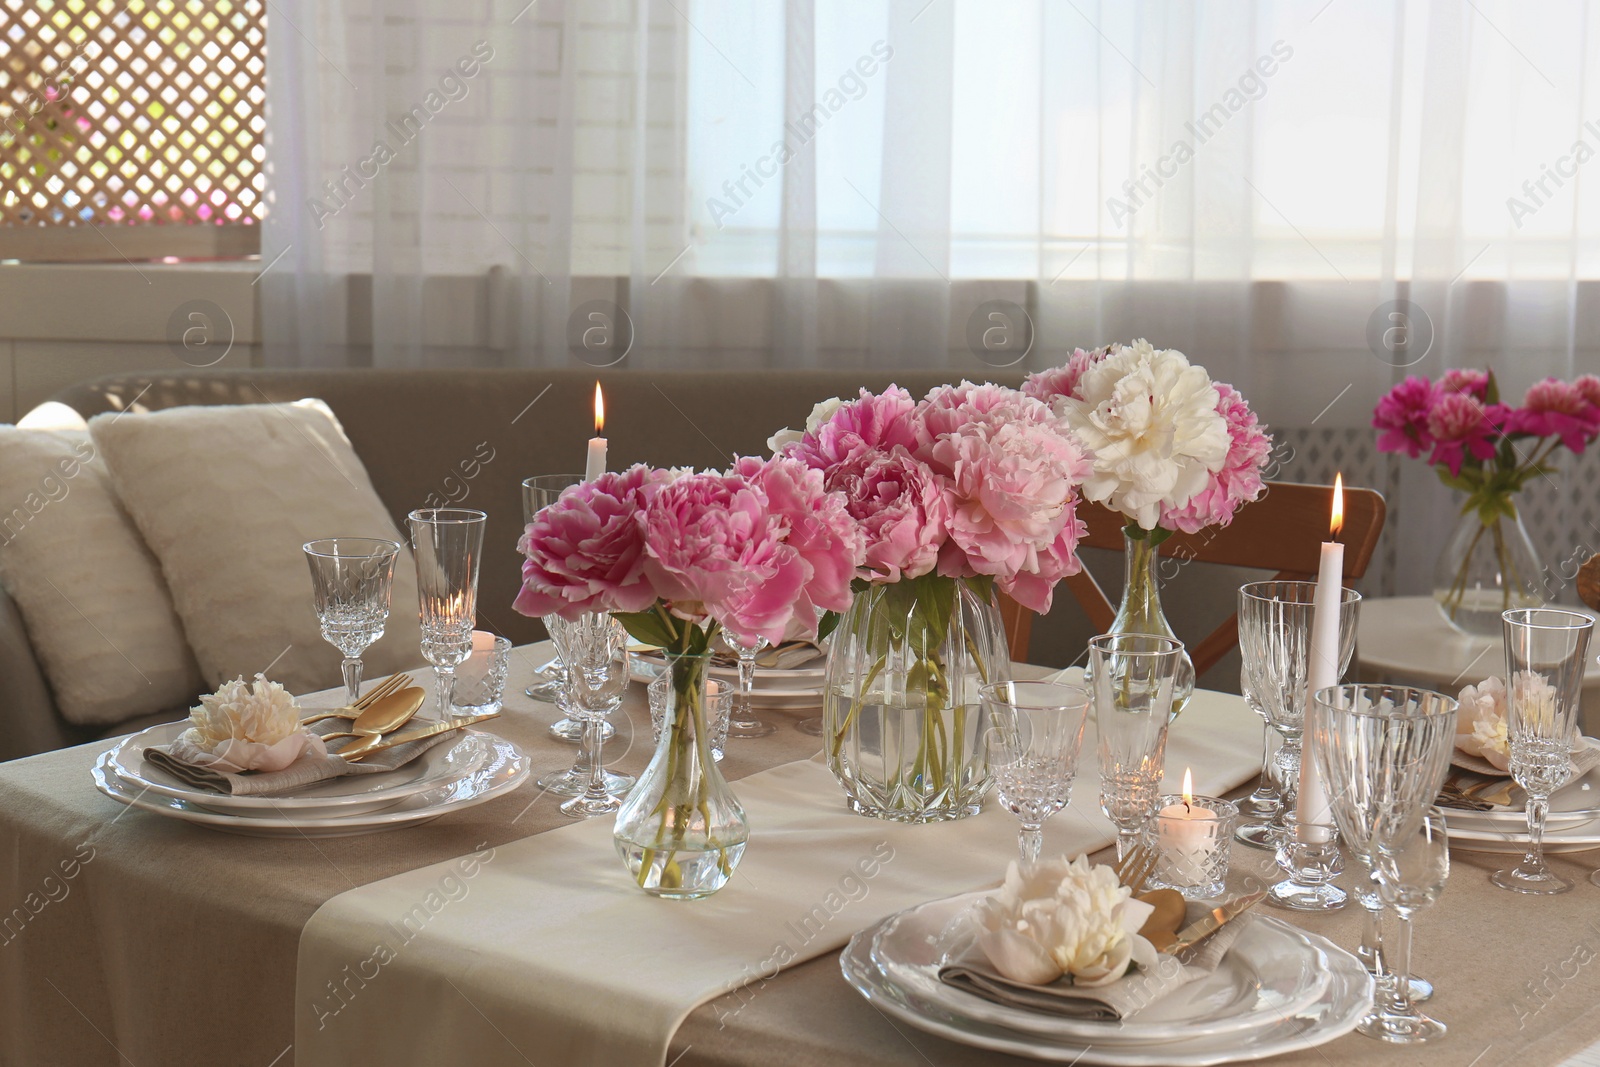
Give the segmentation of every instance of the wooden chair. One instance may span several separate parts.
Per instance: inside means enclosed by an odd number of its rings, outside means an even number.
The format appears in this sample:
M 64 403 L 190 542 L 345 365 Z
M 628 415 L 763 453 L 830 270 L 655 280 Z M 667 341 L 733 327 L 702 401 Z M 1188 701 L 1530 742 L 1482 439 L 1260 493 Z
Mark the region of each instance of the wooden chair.
M 1319 566 L 1321 543 L 1329 539 L 1332 486 L 1271 482 L 1262 498 L 1241 508 L 1228 528 L 1210 528 L 1196 535 L 1174 534 L 1159 547 L 1162 557 L 1276 571 L 1278 580 L 1314 580 Z M 1383 496 L 1374 490 L 1344 487 L 1345 520 L 1341 538 L 1345 545 L 1344 576 L 1347 581 L 1362 577 L 1369 566 L 1387 514 Z M 1122 552 L 1124 517 L 1098 504 L 1079 503 L 1078 513 L 1089 529 L 1079 545 Z M 1117 611 L 1087 569 L 1064 581 L 1098 633 L 1109 631 Z M 1188 648 L 1198 676 L 1222 659 L 1238 640 L 1236 612 L 1206 638 Z M 1001 597 L 1002 617 L 1013 659 L 1025 660 L 1034 614 L 1008 598 Z

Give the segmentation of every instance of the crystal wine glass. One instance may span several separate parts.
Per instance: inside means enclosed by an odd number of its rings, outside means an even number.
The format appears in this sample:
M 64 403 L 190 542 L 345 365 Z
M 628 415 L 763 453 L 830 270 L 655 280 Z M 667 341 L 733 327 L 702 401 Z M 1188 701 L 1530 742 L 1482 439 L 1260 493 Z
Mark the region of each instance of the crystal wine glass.
M 580 474 L 554 474 L 529 477 L 522 481 L 524 525 L 531 525 L 538 512 L 558 499 L 564 490 L 585 480 Z M 558 655 L 534 668 L 534 681 L 525 688 L 525 695 L 536 700 L 563 705 L 562 694 L 565 682 L 563 665 Z M 584 723 L 564 714 L 549 727 L 550 734 L 559 740 L 580 745 L 583 741 Z M 608 722 L 603 725 L 604 740 L 610 740 L 615 730 Z M 549 632 L 553 616 L 547 616 L 541 620 Z
M 1455 734 L 1457 701 L 1443 694 L 1405 687 L 1372 685 L 1340 685 L 1316 692 L 1305 725 L 1314 736 L 1313 751 L 1326 781 L 1332 813 L 1348 849 L 1371 879 L 1378 871 L 1384 849 L 1392 851 L 1417 834 L 1447 772 Z M 1412 1019 L 1395 1011 L 1396 983 L 1388 979 L 1383 951 L 1374 959 L 1378 966 L 1378 994 L 1372 1011 L 1357 1028 L 1365 1035 L 1404 1044 L 1414 1040 Z
M 602 762 L 603 735 L 601 729 L 606 717 L 620 707 L 628 679 L 626 630 L 607 613 L 586 613 L 574 622 L 558 619 L 551 633 L 564 664 L 569 712 L 584 723 L 584 757 L 589 770 L 583 791 L 560 805 L 561 812 L 579 819 L 617 812 L 622 801 L 611 791 Z
M 1255 790 L 1239 804 L 1241 813 L 1249 816 L 1236 831 L 1235 836 L 1240 842 L 1255 848 L 1272 849 L 1276 843 L 1276 820 L 1284 808 L 1284 800 L 1277 776 L 1276 749 L 1281 746 L 1274 743 L 1276 732 L 1259 701 L 1241 684 L 1242 694 L 1247 703 L 1263 720 L 1263 739 L 1262 772 Z
M 752 697 L 756 657 L 770 645 L 766 638 L 757 635 L 745 640 L 725 629 L 719 631 L 719 639 L 724 648 L 739 658 L 739 690 L 730 715 L 728 735 L 734 738 L 754 738 L 767 736 L 775 732 L 776 726 L 756 717 L 752 709 Z
M 1015 681 L 984 685 L 979 692 L 989 723 L 986 735 L 988 764 L 995 777 L 1000 804 L 1020 819 L 1019 848 L 1024 865 L 1036 864 L 1041 852 L 1043 822 L 1068 805 L 1078 763 L 1089 706 L 1088 693 L 1077 687 L 1051 682 Z
M 1513 609 L 1502 613 L 1507 677 L 1507 726 L 1510 739 L 1510 772 L 1525 792 L 1529 844 L 1521 864 L 1496 872 L 1491 879 L 1500 888 L 1528 894 L 1558 894 L 1572 889 L 1572 883 L 1557 876 L 1543 860 L 1542 839 L 1551 794 L 1569 781 L 1572 771 L 1570 751 L 1593 620 L 1585 614 L 1555 609 Z
M 1163 777 L 1164 748 L 1177 675 L 1185 647 L 1179 640 L 1163 636 L 1125 633 L 1098 635 L 1089 641 L 1091 691 L 1099 740 L 1102 809 L 1117 827 L 1117 855 L 1120 862 L 1137 843 L 1157 805 L 1159 785 Z
M 342 669 L 347 705 L 353 705 L 358 698 L 363 665 L 361 657 L 365 649 L 382 637 L 391 608 L 393 567 L 401 547 L 397 542 L 381 539 L 344 537 L 314 540 L 302 545 L 311 571 L 314 602 L 323 637 L 344 655 Z
M 450 720 L 456 667 L 470 655 L 476 612 L 476 598 L 486 513 L 474 509 L 441 508 L 413 510 L 408 517 L 417 572 L 423 656 L 435 669 L 439 719 Z
M 1238 617 L 1242 691 L 1284 740 L 1274 759 L 1282 799 L 1270 845 L 1275 847 L 1295 820 L 1311 646 L 1311 632 L 1316 582 L 1269 581 L 1246 584 L 1240 588 Z M 1338 675 L 1343 677 L 1354 651 L 1360 595 L 1352 589 L 1341 590 Z
M 1397 913 L 1398 935 L 1386 955 L 1392 963 L 1393 991 L 1384 1039 L 1396 1043 L 1413 1044 L 1444 1036 L 1446 1025 L 1424 1015 L 1415 1007 L 1410 970 L 1413 918 L 1416 912 L 1434 903 L 1442 892 L 1449 873 L 1448 837 L 1444 815 L 1434 806 L 1423 814 L 1420 829 L 1380 849 L 1373 876 L 1382 900 Z

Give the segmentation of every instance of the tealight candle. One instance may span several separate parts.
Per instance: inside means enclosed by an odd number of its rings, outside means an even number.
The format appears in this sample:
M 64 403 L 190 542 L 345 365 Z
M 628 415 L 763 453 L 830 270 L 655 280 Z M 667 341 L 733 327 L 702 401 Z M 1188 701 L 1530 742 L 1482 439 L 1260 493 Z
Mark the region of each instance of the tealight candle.
M 474 630 L 472 634 L 472 652 L 456 669 L 456 683 L 452 709 L 457 714 L 487 714 L 498 710 L 504 682 L 506 663 L 511 645 L 509 641 L 488 631 Z
M 1222 891 L 1227 872 L 1233 824 L 1237 817 L 1237 807 L 1229 801 L 1213 797 L 1197 796 L 1193 793 L 1192 772 L 1186 768 L 1182 794 L 1161 796 L 1155 822 L 1158 863 L 1150 885 L 1176 889 L 1189 900 L 1215 896 Z

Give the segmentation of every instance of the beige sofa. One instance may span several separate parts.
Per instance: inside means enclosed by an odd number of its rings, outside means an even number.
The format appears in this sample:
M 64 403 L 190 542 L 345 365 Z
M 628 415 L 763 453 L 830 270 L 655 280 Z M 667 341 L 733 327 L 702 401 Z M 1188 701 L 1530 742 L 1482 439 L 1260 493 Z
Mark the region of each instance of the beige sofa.
M 102 378 L 69 388 L 54 397 L 87 417 L 132 406 L 148 411 L 192 404 L 223 405 L 320 397 L 336 412 L 388 510 L 402 528 L 409 509 L 452 502 L 490 514 L 480 593 L 480 623 L 521 643 L 543 637 L 541 625 L 510 610 L 521 577 L 516 544 L 521 524 L 520 481 L 531 474 L 581 470 L 592 427 L 591 396 L 597 377 L 605 387 L 610 461 L 613 468 L 637 462 L 721 467 L 733 453 L 764 452 L 767 437 L 777 428 L 801 425 L 816 400 L 889 384 L 890 375 L 862 371 L 712 372 L 597 371 L 585 368 L 555 370 L 484 370 L 194 371 L 175 375 Z M 15 606 L 0 592 L 0 692 L 3 696 L 4 729 L 0 729 L 0 759 L 93 740 L 99 732 L 69 725 L 58 715 Z M 951 377 L 947 372 L 925 371 L 892 376 L 918 396 Z M 179 717 L 184 708 L 145 718 L 145 722 Z M 1015 384 L 1020 374 L 987 376 Z M 111 733 L 144 724 L 129 720 Z

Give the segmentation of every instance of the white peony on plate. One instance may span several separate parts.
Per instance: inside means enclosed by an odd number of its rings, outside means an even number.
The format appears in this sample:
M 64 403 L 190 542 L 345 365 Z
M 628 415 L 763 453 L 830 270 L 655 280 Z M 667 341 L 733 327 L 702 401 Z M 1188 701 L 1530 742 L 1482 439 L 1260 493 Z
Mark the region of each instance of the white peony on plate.
M 349 816 L 389 808 L 409 796 L 456 782 L 477 770 L 491 755 L 490 735 L 467 729 L 459 739 L 441 742 L 400 768 L 382 773 L 342 776 L 284 796 L 234 796 L 192 786 L 144 760 L 145 749 L 170 744 L 188 727 L 188 720 L 154 726 L 125 738 L 107 753 L 117 774 L 136 788 L 230 815 L 291 815 L 300 818 Z
M 153 813 L 231 833 L 256 837 L 323 838 L 359 835 L 419 825 L 449 813 L 480 804 L 518 788 L 530 774 L 529 759 L 513 742 L 469 728 L 466 732 L 480 737 L 487 753 L 481 765 L 456 781 L 412 794 L 380 811 L 338 815 L 312 815 L 284 812 L 267 815 L 218 812 L 171 796 L 159 795 L 121 778 L 107 753 L 96 762 L 92 773 L 97 789 L 118 802 Z
M 1216 1064 L 1262 1059 L 1320 1045 L 1351 1031 L 1370 1008 L 1373 982 L 1357 959 L 1325 939 L 1299 931 L 1276 919 L 1257 915 L 1257 924 L 1277 927 L 1309 942 L 1319 953 L 1318 969 L 1324 973 L 1322 993 L 1309 1004 L 1293 1011 L 1282 1011 L 1266 1024 L 1247 1031 L 1201 1035 L 1145 1044 L 1118 1044 L 1029 1033 L 972 1018 L 965 1009 L 953 1010 L 944 1002 L 934 1002 L 887 979 L 872 954 L 871 944 L 883 927 L 882 923 L 856 934 L 841 955 L 841 968 L 848 983 L 887 1015 L 932 1034 L 966 1045 L 1051 1062 L 1119 1067 L 1209 1067 Z M 1102 1035 L 1127 1024 L 1106 1023 Z M 981 999 L 961 994 L 968 1001 Z
M 979 892 L 936 901 L 903 911 L 881 922 L 869 948 L 869 956 L 887 982 L 909 995 L 976 1022 L 1049 1039 L 1115 1046 L 1145 1046 L 1197 1037 L 1247 1033 L 1268 1027 L 1319 1000 L 1329 981 L 1323 953 L 1299 929 L 1256 915 L 1235 920 L 1246 926 L 1216 972 L 1175 991 L 1120 1023 L 1065 1018 L 1001 1005 L 942 983 L 937 975 L 945 960 L 966 953 L 974 932 L 960 917 L 988 892 Z

